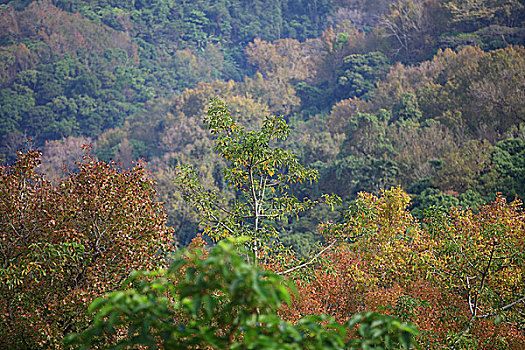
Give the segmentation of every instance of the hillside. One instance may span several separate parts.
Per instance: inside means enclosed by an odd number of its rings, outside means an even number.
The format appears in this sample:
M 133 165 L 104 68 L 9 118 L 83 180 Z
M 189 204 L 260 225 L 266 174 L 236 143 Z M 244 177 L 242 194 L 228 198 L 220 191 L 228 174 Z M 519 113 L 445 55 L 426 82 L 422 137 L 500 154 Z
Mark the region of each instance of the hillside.
M 170 224 L 177 228 L 179 242 L 187 244 L 197 225 L 172 186 L 172 170 L 175 165 L 190 164 L 197 165 L 206 184 L 231 196 L 229 189 L 222 187 L 221 163 L 211 151 L 211 136 L 207 134 L 201 121 L 211 97 L 222 97 L 242 124 L 256 127 L 267 114 L 283 114 L 294 130 L 286 146 L 298 154 L 301 162 L 319 169 L 320 177 L 318 184 L 293 188 L 300 197 L 331 191 L 351 202 L 360 190 L 374 192 L 399 184 L 412 194 L 414 213 L 429 206 L 473 206 L 491 199 L 499 191 L 509 198 L 525 199 L 524 66 L 525 12 L 523 1 L 479 1 L 474 4 L 457 0 L 393 1 L 312 1 L 292 0 L 261 2 L 202 1 L 182 2 L 163 0 L 145 3 L 137 1 L 45 1 L 5 1 L 0 7 L 0 114 L 1 153 L 9 162 L 28 139 L 44 150 L 44 166 L 49 174 L 60 176 L 63 163 L 71 167 L 80 144 L 91 143 L 99 159 L 120 161 L 125 168 L 138 158 L 146 158 L 159 187 L 160 196 L 166 203 Z M 304 232 L 312 242 L 316 213 L 311 219 L 285 225 L 291 244 L 299 245 Z
M 125 0 L 0 0 L 0 339 L 0 347 L 19 349 L 110 348 L 163 348 L 350 349 L 379 348 L 521 349 L 525 347 L 525 98 L 525 0 Z

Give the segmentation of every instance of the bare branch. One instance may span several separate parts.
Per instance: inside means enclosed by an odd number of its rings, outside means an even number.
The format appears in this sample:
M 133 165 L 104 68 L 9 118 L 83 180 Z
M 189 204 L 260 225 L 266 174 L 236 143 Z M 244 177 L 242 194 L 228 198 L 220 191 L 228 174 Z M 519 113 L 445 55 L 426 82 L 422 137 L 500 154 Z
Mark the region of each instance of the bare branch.
M 335 241 L 323 249 L 318 253 L 310 260 L 309 261 L 289 269 L 281 272 L 276 273 L 279 275 L 284 275 L 296 270 L 307 266 L 311 264 L 320 256 L 326 251 L 330 249 L 335 245 Z
M 483 315 L 479 315 L 476 317 L 481 318 L 486 318 L 490 317 L 495 316 L 500 312 L 508 309 L 516 305 L 525 301 L 525 297 L 523 297 L 519 299 L 509 304 L 508 304 L 501 308 L 496 312 Z

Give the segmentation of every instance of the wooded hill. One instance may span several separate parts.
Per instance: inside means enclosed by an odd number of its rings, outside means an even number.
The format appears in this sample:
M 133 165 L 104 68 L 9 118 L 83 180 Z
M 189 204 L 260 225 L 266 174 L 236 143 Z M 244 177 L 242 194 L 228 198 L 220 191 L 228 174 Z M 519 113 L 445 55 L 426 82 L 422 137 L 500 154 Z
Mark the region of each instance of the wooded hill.
M 381 337 L 410 333 L 428 348 L 446 345 L 455 348 L 520 348 L 524 345 L 523 316 L 524 217 L 520 201 L 525 195 L 525 0 L 275 0 L 215 1 L 17 0 L 0 2 L 0 248 L 3 264 L 0 270 L 0 320 L 9 327 L 0 330 L 0 343 L 22 348 L 62 348 L 65 334 L 87 331 L 73 340 L 89 348 L 96 337 L 103 346 L 120 341 L 160 342 L 167 328 L 181 341 L 196 342 L 201 346 L 232 345 L 234 339 L 260 341 L 239 328 L 268 326 L 268 340 L 287 328 L 289 344 L 302 344 L 294 336 L 307 334 L 305 345 L 325 337 L 338 346 L 355 335 L 351 327 L 343 331 L 326 318 L 302 319 L 306 315 L 326 312 L 342 324 L 352 314 L 373 309 L 415 323 L 421 332 L 392 318 L 357 314 L 366 334 L 380 334 L 369 324 L 382 325 Z M 208 240 L 231 236 L 249 236 L 247 258 L 239 258 L 228 244 L 181 261 L 174 282 L 163 258 L 174 236 L 175 245 L 204 247 L 200 232 Z M 220 266 L 220 293 L 202 303 L 198 297 L 167 304 L 163 293 L 170 289 L 173 302 L 190 290 L 218 290 L 206 285 L 182 285 L 179 276 L 195 276 L 194 264 L 206 282 Z M 250 296 L 249 309 L 231 309 L 252 324 L 236 324 L 215 318 L 235 290 Z M 103 314 L 94 323 L 85 306 L 97 297 L 119 288 L 132 269 L 161 268 L 156 272 L 132 275 L 133 288 L 92 306 Z M 291 296 L 278 287 L 282 280 L 267 271 L 287 276 L 299 293 Z M 158 324 L 157 310 L 155 304 L 180 324 Z M 119 327 L 133 324 L 132 341 L 113 329 L 115 319 Z M 252 277 L 228 275 L 227 268 L 237 266 Z M 265 286 L 241 284 L 264 275 Z M 327 336 L 319 321 L 341 331 Z M 265 324 L 253 310 L 267 311 Z M 213 259 L 208 270 L 205 262 L 209 253 Z
M 232 194 L 221 185 L 221 162 L 211 153 L 211 139 L 200 122 L 211 97 L 220 96 L 243 125 L 259 126 L 265 114 L 283 114 L 294 130 L 286 146 L 298 154 L 301 162 L 319 169 L 321 179 L 313 186 L 298 186 L 293 190 L 302 197 L 330 191 L 352 201 L 360 190 L 372 192 L 401 184 L 413 197 L 413 207 L 421 209 L 433 205 L 449 207 L 453 205 L 473 206 L 493 198 L 497 191 L 509 198 L 525 198 L 524 137 L 524 50 L 524 7 L 521 1 L 339 1 L 202 1 L 182 2 L 161 0 L 157 1 L 8 1 L 0 6 L 0 89 L 0 124 L 1 152 L 9 162 L 28 139 L 44 150 L 44 169 L 55 177 L 60 176 L 63 163 L 73 169 L 81 143 L 93 144 L 96 155 L 103 160 L 117 159 L 125 168 L 138 158 L 146 158 L 166 205 L 170 224 L 177 228 L 180 243 L 187 244 L 197 227 L 172 187 L 171 170 L 175 165 L 195 164 L 209 187 L 222 189 L 226 198 Z M 316 231 L 313 218 L 311 224 L 285 225 L 291 235 Z M 289 242 L 298 245 L 298 235 Z

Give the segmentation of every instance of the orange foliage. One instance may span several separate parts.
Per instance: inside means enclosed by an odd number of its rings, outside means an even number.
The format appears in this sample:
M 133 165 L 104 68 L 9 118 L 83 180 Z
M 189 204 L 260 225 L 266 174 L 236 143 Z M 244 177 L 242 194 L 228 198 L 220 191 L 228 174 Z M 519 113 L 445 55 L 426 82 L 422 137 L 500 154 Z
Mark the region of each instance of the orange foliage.
M 54 186 L 36 171 L 39 163 L 39 152 L 33 151 L 22 155 L 13 166 L 0 166 L 0 252 L 4 263 L 0 272 L 0 322 L 3 326 L 0 330 L 0 348 L 60 348 L 63 335 L 83 329 L 89 322 L 87 308 L 94 298 L 118 287 L 132 270 L 153 268 L 165 263 L 165 254 L 171 238 L 171 230 L 165 226 L 166 218 L 162 211 L 161 204 L 155 201 L 155 192 L 152 181 L 146 178 L 143 168 L 139 167 L 119 173 L 110 165 L 86 156 L 77 171 Z
M 296 322 L 301 316 L 317 313 L 326 313 L 335 317 L 338 322 L 346 322 L 354 313 L 368 310 L 390 314 L 415 323 L 421 332 L 418 342 L 429 348 L 448 346 L 484 349 L 516 349 L 525 347 L 525 330 L 523 326 L 525 261 L 525 214 L 518 200 L 508 205 L 502 197 L 476 211 L 453 209 L 448 213 L 431 216 L 422 225 L 406 210 L 410 199 L 400 188 L 394 188 L 377 196 L 362 192 L 343 224 L 325 224 L 321 228 L 325 237 L 341 241 L 302 274 L 295 271 L 291 277 L 299 294 L 281 310 L 282 317 Z M 284 270 L 277 265 L 270 267 L 276 271 Z

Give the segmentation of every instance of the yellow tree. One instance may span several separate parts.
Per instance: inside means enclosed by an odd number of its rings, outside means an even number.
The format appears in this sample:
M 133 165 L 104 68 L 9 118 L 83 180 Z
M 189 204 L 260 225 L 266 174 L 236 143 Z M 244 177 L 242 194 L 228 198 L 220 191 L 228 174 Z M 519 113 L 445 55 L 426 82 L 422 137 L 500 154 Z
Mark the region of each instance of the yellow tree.
M 344 241 L 350 252 L 358 258 L 360 262 L 353 267 L 354 278 L 361 287 L 361 291 L 380 288 L 388 288 L 396 284 L 405 286 L 424 275 L 427 261 L 430 257 L 430 252 L 428 244 L 423 238 L 419 222 L 407 211 L 411 199 L 400 187 L 395 187 L 388 190 L 382 190 L 380 196 L 364 192 L 359 193 L 357 200 L 350 206 L 343 223 L 326 225 L 323 232 L 327 237 Z

